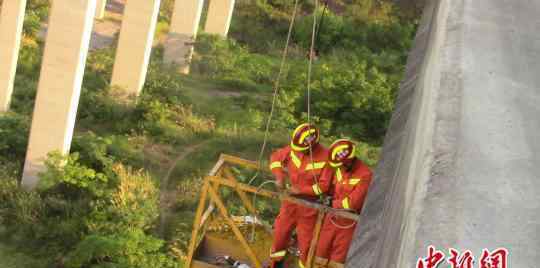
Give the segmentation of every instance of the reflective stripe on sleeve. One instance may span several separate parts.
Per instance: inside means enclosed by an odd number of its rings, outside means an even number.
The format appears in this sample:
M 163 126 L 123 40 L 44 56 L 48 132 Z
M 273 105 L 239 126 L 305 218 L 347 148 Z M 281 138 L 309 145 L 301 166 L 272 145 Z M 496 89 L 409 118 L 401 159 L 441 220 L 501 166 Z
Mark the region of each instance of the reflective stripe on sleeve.
M 306 166 L 306 170 L 323 169 L 326 163 L 327 162 L 314 162 L 316 163 L 311 163 Z
M 278 251 L 270 254 L 270 258 L 281 258 L 285 256 L 287 252 L 286 250 L 280 250 L 282 251 Z
M 276 162 L 272 162 L 270 166 L 270 169 L 279 168 L 283 167 L 282 166 L 281 162 L 277 161 Z
M 356 178 L 352 178 L 350 179 L 349 180 L 349 185 L 353 185 L 354 186 L 358 184 L 363 180 L 361 179 Z
M 339 168 L 337 168 L 336 171 L 335 175 L 336 175 L 337 182 L 341 182 L 343 179 L 342 174 Z
M 301 160 L 297 157 L 295 153 L 291 151 L 290 154 L 291 159 L 294 165 L 298 168 L 300 168 L 301 164 L 302 164 Z

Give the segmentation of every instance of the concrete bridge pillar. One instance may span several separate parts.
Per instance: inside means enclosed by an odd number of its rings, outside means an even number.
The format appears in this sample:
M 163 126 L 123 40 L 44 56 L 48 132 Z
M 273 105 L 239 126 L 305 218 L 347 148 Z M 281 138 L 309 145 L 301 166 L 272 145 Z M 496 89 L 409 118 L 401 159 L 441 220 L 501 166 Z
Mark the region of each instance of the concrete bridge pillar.
M 164 57 L 164 62 L 169 64 L 173 63 L 179 65 L 179 71 L 186 74 L 189 73 L 189 65 L 193 51 L 193 43 L 195 40 L 200 21 L 204 0 L 176 0 L 171 21 L 170 30 L 165 46 Z
M 126 3 L 115 61 L 113 69 L 112 80 L 111 84 L 125 88 L 128 94 L 135 95 L 139 94 L 144 84 L 151 52 L 160 6 L 160 0 L 129 0 Z
M 222 35 L 220 36 L 226 37 L 228 33 L 234 9 L 235 0 L 211 0 L 210 3 L 205 28 L 205 32 L 212 34 Z
M 8 110 L 12 94 L 20 44 L 26 4 L 26 0 L 9 0 L 2 2 L 0 18 L 0 112 L 4 112 Z
M 107 2 L 107 0 L 97 0 L 96 8 L 96 12 L 95 17 L 97 19 L 103 19 L 105 15 L 106 6 Z
M 24 168 L 22 184 L 25 188 L 34 188 L 39 180 L 37 176 L 44 168 L 44 161 L 48 153 L 55 151 L 68 154 L 70 148 L 75 122 L 85 65 L 86 58 L 88 51 L 96 5 L 96 0 L 53 0 L 49 20 L 49 24 L 34 111 L 27 154 Z

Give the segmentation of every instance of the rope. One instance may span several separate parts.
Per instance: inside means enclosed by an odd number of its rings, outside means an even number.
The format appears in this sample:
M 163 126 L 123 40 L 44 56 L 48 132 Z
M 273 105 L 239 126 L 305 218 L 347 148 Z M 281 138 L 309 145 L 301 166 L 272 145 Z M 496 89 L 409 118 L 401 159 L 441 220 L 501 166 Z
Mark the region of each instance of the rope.
M 321 18 L 317 27 L 317 36 L 316 43 L 319 44 L 320 44 L 320 34 L 322 30 L 322 28 L 324 24 L 324 19 L 329 5 L 328 0 L 326 0 L 324 6 L 323 11 L 321 17 Z
M 252 206 L 256 209 L 256 200 L 258 192 L 266 185 L 269 184 L 276 184 L 276 182 L 272 180 L 266 180 L 257 187 L 257 191 L 256 192 L 253 196 Z M 252 224 L 252 233 L 251 231 L 250 241 L 253 242 L 255 238 L 255 222 L 258 221 L 257 215 L 253 215 L 254 219 L 255 219 Z
M 313 20 L 311 40 L 311 44 L 309 54 L 308 72 L 307 77 L 307 121 L 311 126 L 311 79 L 313 66 L 313 62 L 315 43 L 316 39 L 317 27 L 317 13 L 319 6 L 319 0 L 315 0 L 315 7 L 313 15 Z M 314 161 L 313 160 L 313 151 L 312 146 L 309 146 L 310 161 L 313 166 Z M 319 182 L 312 168 L 311 173 L 316 184 L 320 183 Z
M 276 101 L 278 96 L 280 83 L 283 72 L 288 54 L 288 51 L 297 14 L 299 0 L 295 0 L 294 8 L 289 27 L 286 42 L 284 49 L 282 53 L 282 57 L 278 74 L 274 84 L 274 88 L 271 107 L 270 111 L 269 116 L 266 123 L 263 144 L 262 144 L 258 159 L 258 168 L 254 176 L 250 180 L 248 183 L 250 186 L 258 176 L 261 169 L 262 159 L 263 159 L 268 140 L 270 126 L 272 118 L 274 113 Z
M 312 31 L 311 42 L 309 58 L 308 72 L 307 79 L 307 119 L 308 123 L 311 123 L 311 81 L 313 61 L 317 29 L 317 12 L 319 4 L 318 0 L 316 0 L 315 3 L 315 10 L 313 16 L 313 22 Z
M 333 215 L 331 217 L 330 215 L 330 220 L 332 224 L 336 227 L 340 229 L 347 229 L 351 228 L 355 226 L 357 222 L 355 221 L 349 225 L 341 225 L 335 222 L 334 219 L 337 216 Z
M 273 92 L 272 103 L 269 115 L 266 124 L 264 137 L 257 163 L 258 163 L 258 168 L 256 172 L 253 177 L 249 180 L 248 185 L 252 184 L 258 176 L 260 172 L 262 163 L 268 140 L 271 121 L 272 120 L 279 91 L 280 84 L 287 57 L 293 30 L 296 19 L 299 4 L 299 0 L 295 0 L 294 7 L 289 27 L 285 46 L 283 50 L 282 55 L 279 71 L 274 84 Z M 259 185 L 256 192 L 259 192 L 266 184 L 273 183 L 275 184 L 275 181 L 267 180 Z M 252 225 L 251 241 L 253 241 L 255 237 L 255 222 Z M 253 197 L 253 207 L 256 207 L 256 199 L 257 195 L 255 194 Z M 253 215 L 254 218 L 257 219 L 257 215 Z
M 307 120 L 310 125 L 311 123 L 311 79 L 312 73 L 313 59 L 315 51 L 316 38 L 320 30 L 324 16 L 328 4 L 326 1 L 325 9 L 321 18 L 321 22 L 318 28 L 317 26 L 317 13 L 319 6 L 319 1 L 315 0 L 315 10 L 313 16 L 312 38 L 309 56 L 309 60 L 307 80 Z M 337 224 L 334 220 L 334 216 L 330 216 L 330 220 L 333 225 L 340 229 L 348 229 L 353 227 L 357 223 L 355 222 L 347 226 Z M 311 146 L 309 147 L 310 159 L 312 164 L 314 163 L 313 158 L 313 151 Z M 311 172 L 316 183 L 319 183 L 317 178 L 312 169 Z

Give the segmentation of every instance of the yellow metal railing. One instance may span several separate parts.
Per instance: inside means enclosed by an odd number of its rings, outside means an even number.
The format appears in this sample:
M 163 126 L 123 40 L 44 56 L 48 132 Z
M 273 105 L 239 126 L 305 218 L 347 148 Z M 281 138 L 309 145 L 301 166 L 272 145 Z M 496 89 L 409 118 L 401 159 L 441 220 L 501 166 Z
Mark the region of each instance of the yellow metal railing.
M 188 250 L 187 262 L 185 267 L 191 268 L 193 263 L 194 254 L 197 246 L 199 234 L 203 228 L 209 216 L 216 208 L 229 226 L 247 254 L 254 268 L 262 268 L 262 262 L 258 258 L 252 249 L 244 236 L 229 214 L 225 205 L 219 194 L 219 187 L 227 187 L 235 190 L 239 197 L 242 203 L 249 212 L 256 216 L 256 209 L 250 201 L 248 197 L 248 193 L 268 198 L 283 200 L 318 210 L 319 211 L 313 237 L 308 255 L 308 260 L 304 267 L 308 268 L 312 267 L 316 246 L 318 242 L 323 221 L 326 214 L 333 214 L 337 216 L 354 220 L 358 220 L 358 215 L 347 211 L 338 210 L 316 203 L 297 198 L 286 193 L 280 193 L 262 189 L 241 183 L 234 176 L 230 169 L 231 166 L 239 166 L 254 170 L 259 168 L 259 165 L 255 162 L 228 155 L 222 154 L 216 164 L 205 178 L 198 206 L 196 212 L 191 238 Z M 208 209 L 204 210 L 208 199 L 209 201 Z

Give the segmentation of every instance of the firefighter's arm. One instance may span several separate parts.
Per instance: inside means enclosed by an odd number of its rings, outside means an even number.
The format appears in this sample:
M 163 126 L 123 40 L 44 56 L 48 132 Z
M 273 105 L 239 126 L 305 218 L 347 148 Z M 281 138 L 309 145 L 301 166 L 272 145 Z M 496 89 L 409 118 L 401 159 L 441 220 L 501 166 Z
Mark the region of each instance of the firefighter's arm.
M 312 196 L 320 196 L 324 193 L 320 185 L 320 183 L 315 183 L 311 185 L 304 185 L 298 188 L 295 188 L 292 193 L 294 194 L 298 194 Z
M 326 165 L 321 174 L 321 176 L 319 180 L 319 185 L 323 193 L 329 193 L 334 179 L 335 172 L 333 168 L 332 168 L 328 165 Z
M 298 189 L 298 194 L 308 195 L 313 196 L 320 196 L 329 191 L 331 181 L 333 178 L 333 173 L 328 171 L 329 169 L 323 167 L 322 171 L 314 170 L 313 174 L 309 171 L 307 172 L 308 176 L 318 176 L 317 180 L 314 179 L 316 182 L 311 185 L 304 185 Z M 320 175 L 316 174 L 320 171 Z
M 363 205 L 365 198 L 366 198 L 371 181 L 372 177 L 371 172 L 368 171 L 363 174 L 362 173 L 359 177 L 356 173 L 357 176 L 350 178 L 348 183 L 354 187 L 352 192 L 349 195 L 349 196 L 341 200 L 341 205 L 343 209 L 348 209 L 356 211 L 360 211 Z
M 321 187 L 320 183 L 315 183 L 311 185 L 304 185 L 298 188 L 294 189 L 294 190 L 293 194 L 297 194 L 315 196 L 320 196 L 324 193 Z
M 280 149 L 272 153 L 270 159 L 270 169 L 275 178 L 279 187 L 280 184 L 282 188 L 285 183 L 285 180 L 287 175 L 284 169 L 286 166 L 287 160 L 287 156 L 289 152 L 288 148 L 286 147 L 281 149 Z
M 341 204 L 344 209 L 348 209 L 356 211 L 360 211 L 363 205 L 366 196 L 367 196 L 369 185 L 371 180 L 369 179 L 361 179 L 361 180 L 358 185 L 356 185 L 353 191 L 348 197 L 344 198 L 341 202 Z

